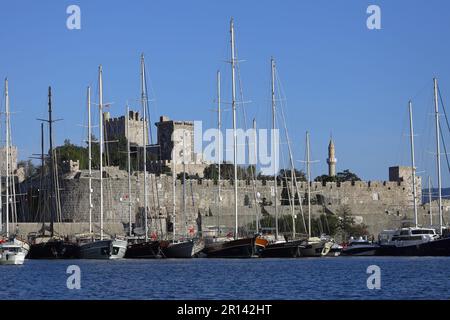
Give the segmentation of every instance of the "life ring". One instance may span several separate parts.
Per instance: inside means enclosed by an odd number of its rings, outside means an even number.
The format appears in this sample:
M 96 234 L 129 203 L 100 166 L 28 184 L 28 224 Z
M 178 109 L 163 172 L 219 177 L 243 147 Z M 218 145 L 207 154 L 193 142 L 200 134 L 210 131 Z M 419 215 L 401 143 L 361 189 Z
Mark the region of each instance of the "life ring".
M 330 251 L 332 246 L 332 243 L 330 242 L 326 242 L 328 243 L 325 243 L 321 253 L 322 256 L 326 256 Z

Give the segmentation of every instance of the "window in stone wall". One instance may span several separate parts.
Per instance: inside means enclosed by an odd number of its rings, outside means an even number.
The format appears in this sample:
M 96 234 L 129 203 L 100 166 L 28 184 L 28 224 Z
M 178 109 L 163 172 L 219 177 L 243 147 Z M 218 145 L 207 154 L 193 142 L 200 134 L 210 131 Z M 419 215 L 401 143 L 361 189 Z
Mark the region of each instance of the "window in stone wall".
M 244 197 L 244 204 L 245 206 L 249 206 L 250 204 L 250 199 L 247 193 Z
M 379 199 L 379 194 L 377 193 L 373 193 L 372 196 L 373 201 L 378 201 Z

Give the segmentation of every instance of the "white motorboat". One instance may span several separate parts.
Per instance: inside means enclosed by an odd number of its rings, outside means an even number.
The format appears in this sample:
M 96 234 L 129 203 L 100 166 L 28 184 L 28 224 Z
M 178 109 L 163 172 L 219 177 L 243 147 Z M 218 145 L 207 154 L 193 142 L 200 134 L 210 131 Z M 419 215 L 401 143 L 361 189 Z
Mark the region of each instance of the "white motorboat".
M 24 242 L 15 238 L 7 242 L 0 243 L 0 265 L 22 265 L 29 250 L 29 245 L 25 242 Z

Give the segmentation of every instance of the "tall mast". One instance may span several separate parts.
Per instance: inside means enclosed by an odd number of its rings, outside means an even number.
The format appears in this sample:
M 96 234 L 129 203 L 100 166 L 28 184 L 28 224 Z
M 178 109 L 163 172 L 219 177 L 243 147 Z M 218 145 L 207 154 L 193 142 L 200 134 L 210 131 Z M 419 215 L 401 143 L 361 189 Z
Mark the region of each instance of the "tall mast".
M 128 197 L 129 229 L 129 235 L 131 238 L 132 234 L 132 210 L 131 205 L 132 207 L 131 190 L 131 162 L 130 149 L 129 120 L 130 113 L 128 104 L 127 103 L 126 110 L 126 122 L 127 142 L 127 154 L 128 176 Z
M 146 153 L 147 149 L 147 144 L 146 115 L 146 103 L 145 80 L 145 65 L 144 56 L 145 55 L 141 54 L 141 102 L 143 113 L 143 153 L 144 175 L 144 213 L 145 235 L 145 241 L 148 242 L 148 214 L 147 209 L 148 211 L 147 182 L 147 157 Z
M 429 202 L 430 220 L 430 228 L 433 224 L 432 209 L 432 202 L 431 185 L 431 178 L 432 177 L 428 176 L 428 196 Z
M 273 58 L 271 58 L 271 89 L 272 111 L 272 126 L 273 132 L 275 132 L 276 126 L 276 115 L 275 92 L 275 62 Z M 274 173 L 273 171 L 274 179 L 274 190 L 275 220 L 275 226 L 276 230 L 275 239 L 278 239 L 279 234 L 278 219 L 278 210 L 277 203 L 278 199 L 277 192 L 277 172 L 276 170 L 277 166 L 274 162 Z M 274 153 L 276 148 L 275 144 L 277 142 L 273 138 L 272 151 Z M 276 159 L 276 157 L 273 158 Z
M 292 189 L 291 196 L 291 207 L 292 213 L 291 211 L 292 219 L 292 223 L 293 227 L 292 231 L 293 231 L 292 239 L 294 240 L 296 235 L 296 228 L 295 223 L 296 225 L 295 216 L 295 190 L 294 181 L 295 177 L 294 172 L 295 168 L 291 167 L 291 186 L 292 184 L 291 191 Z M 287 182 L 286 185 L 289 189 Z
M 99 144 L 100 148 L 99 154 L 100 152 L 100 239 L 103 240 L 104 233 L 103 226 L 103 216 L 104 212 L 103 203 L 103 146 L 104 143 L 103 138 L 104 131 L 103 133 L 103 94 L 102 71 L 102 67 L 100 64 L 99 69 L 99 130 L 100 140 Z
M 173 148 L 172 153 L 172 182 L 173 192 L 172 196 L 173 196 L 172 202 L 173 206 L 173 240 L 172 238 L 173 243 L 175 242 L 176 232 L 176 178 L 177 180 L 176 173 L 176 155 L 175 148 Z M 172 138 L 175 139 L 175 137 Z
M 183 193 L 182 197 L 183 201 L 183 218 L 185 222 L 185 226 L 187 225 L 186 208 L 186 163 L 186 158 L 185 139 L 185 132 L 183 129 L 183 160 L 182 158 L 183 166 Z M 184 231 L 187 232 L 186 227 Z
M 6 179 L 6 199 L 5 203 L 6 215 L 6 236 L 9 237 L 9 203 L 10 205 L 9 196 L 9 106 L 8 80 L 6 78 L 5 80 L 5 123 L 6 135 L 5 133 L 6 141 L 6 146 L 5 150 L 6 154 L 6 175 L 5 173 Z
M 235 50 L 234 27 L 234 23 L 232 18 L 230 23 L 231 43 L 231 55 L 232 87 L 232 101 L 233 123 L 233 135 L 234 141 L 233 146 L 234 150 L 233 154 L 234 154 L 234 190 L 235 204 L 234 202 L 235 208 L 235 239 L 239 238 L 238 237 L 238 207 L 237 203 L 238 201 L 237 178 L 237 145 L 236 122 L 236 95 L 235 72 Z
M 256 174 L 257 154 L 257 132 L 256 119 L 253 119 L 254 142 L 254 151 L 255 159 L 254 157 L 255 168 L 255 172 L 252 174 L 254 175 L 253 179 L 254 193 L 255 203 L 256 213 L 255 211 L 256 217 L 255 215 L 256 234 L 260 233 L 259 232 L 259 217 L 257 203 L 257 198 L 256 179 Z
M 222 159 L 221 161 L 222 156 L 221 135 L 221 78 L 220 71 L 217 71 L 217 97 L 218 119 L 218 215 L 217 220 L 218 234 L 220 234 L 220 225 L 221 205 L 221 165 Z
M 45 230 L 45 209 L 42 203 L 43 182 L 44 178 L 45 165 L 44 146 L 44 123 L 41 123 L 41 165 L 40 180 L 39 199 L 39 203 L 40 213 L 42 216 L 42 224 L 43 222 L 42 230 Z
M 310 161 L 310 144 L 309 133 L 307 130 L 306 134 L 306 138 L 307 156 L 307 173 L 308 179 L 307 177 L 308 187 L 308 192 L 307 190 L 308 196 L 308 234 L 310 238 L 311 236 L 311 187 L 311 180 Z
M 55 178 L 54 165 L 53 140 L 52 125 L 53 124 L 52 115 L 51 87 L 49 85 L 48 92 L 48 113 L 49 133 L 49 137 L 50 159 L 50 187 L 51 191 L 50 195 L 51 199 L 50 211 L 51 211 L 50 227 L 51 237 L 53 237 L 54 233 L 54 210 L 56 210 L 56 204 L 53 208 L 53 201 L 56 201 L 56 197 L 54 181 Z
M 442 226 L 443 222 L 442 215 L 442 197 L 441 190 L 442 186 L 441 177 L 440 151 L 440 131 L 439 122 L 438 99 L 438 88 L 437 79 L 435 78 L 433 79 L 434 85 L 434 96 L 435 112 L 436 134 L 436 150 L 437 148 L 436 155 L 437 166 L 438 184 L 438 193 L 439 227 L 439 234 L 443 233 L 442 232 Z
M 91 89 L 89 85 L 87 88 L 87 96 L 88 118 L 88 159 L 89 181 L 89 232 L 91 235 L 93 231 L 92 228 L 92 210 L 93 206 L 92 201 L 92 191 L 93 193 L 92 184 L 92 136 L 91 113 Z
M 409 106 L 410 128 L 410 133 L 411 155 L 411 166 L 412 174 L 413 198 L 414 218 L 414 222 L 416 229 L 418 226 L 418 216 L 417 212 L 416 193 L 416 170 L 415 165 L 414 144 L 414 135 L 413 122 L 412 103 L 413 102 L 409 101 Z

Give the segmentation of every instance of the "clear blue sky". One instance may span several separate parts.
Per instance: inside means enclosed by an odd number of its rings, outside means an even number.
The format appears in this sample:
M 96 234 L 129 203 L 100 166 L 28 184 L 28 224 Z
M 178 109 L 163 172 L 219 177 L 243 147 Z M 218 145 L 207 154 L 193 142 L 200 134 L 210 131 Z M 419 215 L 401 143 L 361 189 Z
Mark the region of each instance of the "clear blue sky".
M 20 158 L 24 159 L 39 151 L 39 122 L 34 119 L 46 116 L 47 86 L 53 86 L 55 117 L 65 119 L 56 125 L 57 142 L 61 144 L 66 137 L 76 144 L 81 144 L 86 130 L 80 124 L 86 124 L 85 89 L 89 84 L 96 88 L 97 66 L 102 63 L 104 70 L 104 93 L 106 101 L 114 102 L 111 111 L 112 115 L 122 114 L 127 100 L 133 105 L 139 94 L 139 53 L 145 52 L 155 102 L 150 106 L 154 121 L 161 113 L 176 119 L 202 120 L 209 126 L 214 126 L 215 114 L 207 110 L 214 107 L 216 69 L 221 69 L 224 75 L 224 99 L 229 100 L 229 66 L 223 61 L 228 58 L 230 17 L 234 17 L 239 58 L 247 60 L 240 66 L 245 98 L 253 102 L 246 107 L 249 118 L 256 117 L 260 128 L 269 126 L 270 115 L 269 111 L 270 55 L 275 57 L 287 100 L 288 125 L 297 160 L 303 158 L 305 130 L 311 131 L 312 158 L 320 161 L 313 166 L 313 175 L 325 174 L 328 139 L 332 131 L 337 150 L 338 170 L 350 169 L 366 180 L 386 180 L 389 166 L 399 164 L 409 165 L 406 106 L 409 98 L 414 98 L 418 167 L 426 174 L 434 174 L 432 116 L 432 76 L 438 77 L 445 102 L 450 90 L 450 4 L 447 0 L 415 1 L 330 1 L 237 1 L 233 0 L 211 1 L 22 1 L 3 2 L 0 11 L 0 76 L 9 78 L 12 111 L 18 111 L 12 118 L 14 143 L 19 146 Z M 379 4 L 382 14 L 382 30 L 368 30 L 366 26 L 366 10 L 369 4 Z M 75 3 L 81 7 L 81 30 L 67 30 L 66 25 L 66 7 Z M 230 126 L 230 115 L 225 114 L 225 125 Z

